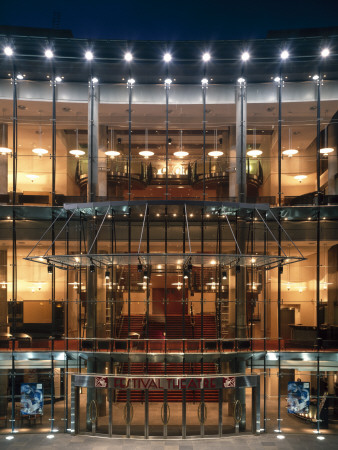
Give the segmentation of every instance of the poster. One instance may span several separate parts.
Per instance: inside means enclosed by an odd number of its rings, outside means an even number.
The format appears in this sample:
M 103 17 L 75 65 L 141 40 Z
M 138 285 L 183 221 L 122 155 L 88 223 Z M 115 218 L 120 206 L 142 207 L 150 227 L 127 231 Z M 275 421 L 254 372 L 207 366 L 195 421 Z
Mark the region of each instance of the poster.
M 287 404 L 288 402 L 287 411 L 289 413 L 297 413 L 295 414 L 304 413 L 309 413 L 310 395 L 310 382 L 304 382 L 298 381 L 296 382 L 288 382 L 288 395 Z
M 20 391 L 21 395 L 21 415 L 37 415 L 35 414 L 43 415 L 43 385 L 40 383 L 22 383 Z

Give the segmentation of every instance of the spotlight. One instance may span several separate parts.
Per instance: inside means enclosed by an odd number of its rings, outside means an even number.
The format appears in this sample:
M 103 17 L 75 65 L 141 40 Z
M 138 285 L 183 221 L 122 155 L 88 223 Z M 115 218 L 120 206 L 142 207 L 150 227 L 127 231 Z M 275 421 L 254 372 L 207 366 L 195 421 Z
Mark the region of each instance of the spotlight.
M 190 262 L 187 266 L 187 270 L 190 272 L 192 272 L 193 267 L 191 263 Z
M 147 279 L 148 277 L 148 272 L 149 271 L 145 270 L 143 276 L 144 279 Z
M 168 138 L 168 145 L 171 145 L 172 143 L 172 139 L 170 138 Z
M 186 279 L 190 278 L 189 277 L 189 274 L 187 270 L 184 270 L 183 278 Z
M 204 78 L 201 80 L 202 86 L 207 86 L 208 84 L 208 79 L 206 78 Z
M 281 80 L 281 78 L 277 76 L 277 77 L 274 78 L 274 82 L 279 83 Z
M 329 56 L 330 52 L 331 51 L 327 48 L 323 48 L 325 49 L 322 49 L 321 54 L 321 56 L 325 58 L 325 57 Z
M 88 50 L 85 52 L 85 58 L 89 61 L 91 61 L 93 58 L 94 57 L 92 51 Z
M 53 266 L 50 264 L 49 263 L 47 268 L 48 274 L 52 274 L 53 272 Z
M 170 85 L 172 82 L 173 81 L 169 78 L 168 78 L 166 80 L 165 78 L 165 83 L 167 86 L 171 86 Z
M 281 53 L 281 55 L 280 55 L 282 60 L 284 60 L 288 59 L 289 55 L 289 52 L 287 50 L 283 50 Z
M 133 60 L 133 56 L 131 52 L 126 52 L 124 56 L 125 61 L 130 62 Z
M 135 79 L 131 78 L 127 80 L 129 81 L 127 82 L 129 86 L 131 86 L 135 84 Z
M 94 264 L 90 264 L 89 268 L 91 273 L 94 273 L 95 271 L 95 265 Z
M 94 84 L 98 83 L 99 79 L 98 81 L 98 78 L 94 77 L 92 79 L 92 83 Z
M 55 81 L 59 83 L 60 82 L 62 82 L 62 78 L 60 76 L 56 76 L 55 79 Z
M 122 143 L 122 139 L 120 138 L 117 139 L 117 144 L 121 145 L 120 144 Z
M 106 272 L 105 270 L 105 279 L 107 279 L 107 281 L 110 277 L 110 273 L 108 269 Z
M 279 274 L 283 274 L 283 266 L 279 266 Z
M 138 264 L 137 268 L 138 272 L 142 272 L 143 271 L 143 267 L 142 264 Z
M 210 53 L 206 52 L 205 52 L 202 57 L 203 61 L 206 62 L 210 61 L 211 57 Z
M 227 273 L 228 272 L 224 271 L 222 273 L 222 280 L 227 280 Z
M 239 84 L 244 84 L 245 83 L 245 79 L 241 77 L 242 78 L 240 78 L 237 80 Z
M 49 59 L 53 58 L 54 56 L 53 51 L 50 49 L 46 49 L 45 52 L 45 57 Z
M 240 266 L 238 265 L 236 265 L 236 273 L 240 273 Z
M 170 53 L 165 53 L 163 57 L 163 60 L 167 63 L 169 63 L 172 59 L 172 57 Z
M 317 75 L 315 75 L 311 78 L 315 81 L 317 81 L 319 79 L 319 75 L 315 74 Z
M 24 78 L 22 74 L 18 73 L 16 78 L 19 80 L 23 80 L 23 78 Z
M 6 56 L 12 56 L 13 54 L 13 50 L 10 46 L 6 46 L 5 48 L 4 46 L 4 52 Z
M 242 61 L 246 62 L 247 61 L 250 59 L 250 55 L 249 52 L 246 51 L 242 53 L 241 57 Z

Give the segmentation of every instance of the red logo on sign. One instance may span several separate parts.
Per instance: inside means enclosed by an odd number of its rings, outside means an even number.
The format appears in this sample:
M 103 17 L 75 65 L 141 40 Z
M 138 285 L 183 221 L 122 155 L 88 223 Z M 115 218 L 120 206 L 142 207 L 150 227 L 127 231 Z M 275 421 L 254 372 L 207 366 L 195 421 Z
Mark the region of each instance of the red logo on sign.
M 236 383 L 236 378 L 234 377 L 223 377 L 223 386 L 224 388 L 228 388 L 235 387 Z
M 108 386 L 108 377 L 95 377 L 95 387 L 100 388 L 107 388 Z

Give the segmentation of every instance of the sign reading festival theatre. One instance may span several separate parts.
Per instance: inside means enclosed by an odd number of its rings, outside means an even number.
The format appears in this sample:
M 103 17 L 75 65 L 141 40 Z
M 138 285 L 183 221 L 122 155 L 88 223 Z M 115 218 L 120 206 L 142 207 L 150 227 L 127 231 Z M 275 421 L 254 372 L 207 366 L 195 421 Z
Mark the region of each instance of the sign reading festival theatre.
M 180 390 L 184 389 L 188 390 L 203 389 L 213 389 L 232 388 L 236 386 L 236 378 L 231 376 L 227 377 L 203 377 L 197 378 L 158 377 L 148 377 L 144 378 L 140 377 L 115 377 L 95 376 L 95 387 L 99 388 L 124 389 L 141 390 L 145 389 L 150 390 L 162 390 L 166 389 L 171 390 Z

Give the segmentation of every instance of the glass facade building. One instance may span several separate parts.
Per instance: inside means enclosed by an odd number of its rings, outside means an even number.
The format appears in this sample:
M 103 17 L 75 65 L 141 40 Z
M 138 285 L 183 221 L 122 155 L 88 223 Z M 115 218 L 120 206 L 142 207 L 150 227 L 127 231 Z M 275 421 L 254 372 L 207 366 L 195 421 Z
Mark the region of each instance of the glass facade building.
M 162 42 L 87 41 L 74 39 L 1 36 L 0 95 L 0 433 L 59 432 L 86 433 L 125 437 L 221 436 L 233 433 L 314 433 L 314 439 L 337 432 L 338 308 L 338 155 L 338 36 L 250 41 L 180 42 L 167 46 Z

